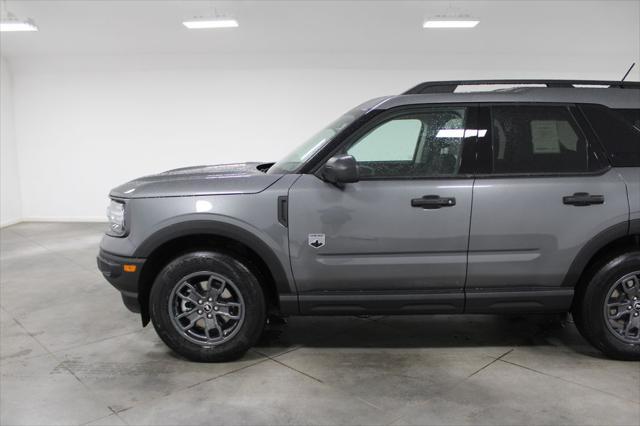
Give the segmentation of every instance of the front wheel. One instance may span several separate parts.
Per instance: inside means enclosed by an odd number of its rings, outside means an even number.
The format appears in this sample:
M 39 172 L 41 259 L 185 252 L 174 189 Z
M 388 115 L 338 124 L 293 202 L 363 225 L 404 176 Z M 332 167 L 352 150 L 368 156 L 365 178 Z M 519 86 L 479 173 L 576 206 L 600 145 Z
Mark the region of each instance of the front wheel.
M 241 356 L 258 340 L 265 323 L 266 313 L 265 298 L 257 278 L 242 260 L 223 253 L 203 251 L 186 254 L 175 259 L 165 266 L 156 279 L 150 294 L 150 315 L 155 329 L 159 336 L 171 349 L 188 359 L 200 362 L 230 361 Z
M 579 330 L 588 341 L 607 355 L 613 358 L 627 360 L 640 360 L 640 252 L 630 252 L 611 259 L 599 268 L 593 275 L 587 286 L 578 293 L 574 309 L 574 317 Z

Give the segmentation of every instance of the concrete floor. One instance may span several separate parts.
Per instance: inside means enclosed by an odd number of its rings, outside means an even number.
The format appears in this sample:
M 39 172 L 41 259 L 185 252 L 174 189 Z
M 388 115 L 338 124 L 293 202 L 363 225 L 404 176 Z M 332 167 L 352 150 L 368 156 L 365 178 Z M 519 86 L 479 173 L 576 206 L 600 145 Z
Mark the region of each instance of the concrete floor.
M 1 229 L 0 342 L 0 423 L 4 425 L 22 424 L 219 424 L 224 425 L 247 424 L 383 424 L 406 425 L 443 424 L 640 424 L 640 363 L 620 362 L 604 359 L 579 336 L 574 327 L 546 317 L 514 318 L 487 316 L 382 317 L 366 318 L 292 318 L 286 326 L 268 330 L 259 345 L 238 362 L 219 364 L 196 364 L 179 359 L 164 346 L 151 327 L 141 329 L 139 318 L 125 310 L 118 294 L 97 272 L 94 259 L 104 224 L 26 223 Z

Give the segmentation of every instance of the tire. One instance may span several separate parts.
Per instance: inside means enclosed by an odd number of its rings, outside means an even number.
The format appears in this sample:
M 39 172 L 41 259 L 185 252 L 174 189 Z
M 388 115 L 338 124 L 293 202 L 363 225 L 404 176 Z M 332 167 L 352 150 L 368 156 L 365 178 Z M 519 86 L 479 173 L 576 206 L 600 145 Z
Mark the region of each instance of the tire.
M 205 251 L 197 251 L 180 256 L 167 264 L 158 275 L 151 290 L 149 303 L 151 320 L 158 335 L 173 351 L 190 360 L 198 362 L 221 362 L 234 360 L 242 356 L 259 338 L 266 321 L 266 303 L 264 293 L 257 277 L 248 267 L 249 263 L 238 257 L 219 252 Z
M 591 272 L 588 284 L 577 292 L 573 310 L 573 314 L 576 325 L 581 334 L 594 346 L 611 358 L 623 360 L 640 360 L 640 298 L 640 251 L 634 251 L 616 256 L 596 266 Z M 627 334 L 623 333 L 631 321 Z

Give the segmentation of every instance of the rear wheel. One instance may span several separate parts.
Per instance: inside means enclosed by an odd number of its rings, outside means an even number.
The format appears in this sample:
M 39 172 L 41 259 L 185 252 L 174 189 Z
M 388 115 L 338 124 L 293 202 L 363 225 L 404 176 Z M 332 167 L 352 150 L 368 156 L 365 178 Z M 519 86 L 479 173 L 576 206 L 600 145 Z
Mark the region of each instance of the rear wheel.
M 576 303 L 574 307 L 574 317 L 579 330 L 588 341 L 607 355 L 616 359 L 635 360 L 640 360 L 640 252 L 631 252 L 614 258 L 608 261 L 595 271 L 586 287 L 578 293 Z
M 150 298 L 150 315 L 157 333 L 166 344 L 177 353 L 191 360 L 203 362 L 226 361 L 235 359 L 243 355 L 258 339 L 265 322 L 266 312 L 265 299 L 260 285 L 256 276 L 242 260 L 223 253 L 213 252 L 194 252 L 179 257 L 169 263 L 159 274 L 152 288 Z

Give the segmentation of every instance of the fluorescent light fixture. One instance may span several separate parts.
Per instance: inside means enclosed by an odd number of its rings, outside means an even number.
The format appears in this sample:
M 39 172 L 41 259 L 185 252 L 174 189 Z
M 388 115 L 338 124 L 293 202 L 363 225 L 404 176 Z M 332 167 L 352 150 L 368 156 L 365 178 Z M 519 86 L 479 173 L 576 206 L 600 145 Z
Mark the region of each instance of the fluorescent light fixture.
M 479 20 L 443 20 L 436 19 L 432 20 L 428 20 L 423 23 L 423 28 L 435 29 L 444 28 L 473 28 L 479 24 Z
M 228 18 L 216 18 L 212 19 L 195 19 L 183 22 L 184 26 L 190 29 L 200 29 L 223 28 L 234 28 L 239 26 L 238 21 L 234 19 Z
M 38 28 L 35 24 L 31 19 L 24 20 L 20 20 L 10 16 L 6 19 L 2 19 L 0 22 L 0 32 L 19 32 L 38 31 Z

